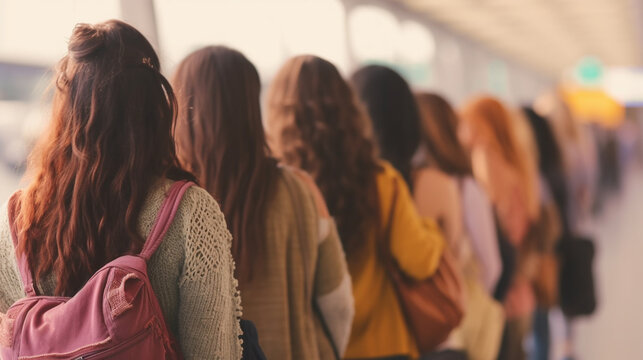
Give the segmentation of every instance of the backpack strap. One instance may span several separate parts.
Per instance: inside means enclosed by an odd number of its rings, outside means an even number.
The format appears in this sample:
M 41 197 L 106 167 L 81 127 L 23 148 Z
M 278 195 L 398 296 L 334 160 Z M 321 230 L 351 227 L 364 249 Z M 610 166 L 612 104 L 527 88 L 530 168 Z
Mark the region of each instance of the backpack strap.
M 180 203 L 185 193 L 194 183 L 184 180 L 180 181 L 176 181 L 170 188 L 167 193 L 166 198 L 158 212 L 156 220 L 148 237 L 139 255 L 147 261 L 154 253 L 162 241 L 164 236 L 168 230 L 174 218 Z
M 27 260 L 26 254 L 18 252 L 18 241 L 17 230 L 15 224 L 15 219 L 17 207 L 17 202 L 20 195 L 20 190 L 11 196 L 8 203 L 8 218 L 13 245 L 18 267 L 22 282 L 24 291 L 29 296 L 37 296 L 34 285 L 33 276 Z

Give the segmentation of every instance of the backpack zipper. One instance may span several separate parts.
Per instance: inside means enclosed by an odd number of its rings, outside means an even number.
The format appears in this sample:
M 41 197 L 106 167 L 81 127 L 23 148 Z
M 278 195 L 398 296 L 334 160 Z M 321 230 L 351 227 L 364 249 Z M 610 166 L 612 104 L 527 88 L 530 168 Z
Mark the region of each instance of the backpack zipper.
M 144 329 L 140 331 L 131 338 L 116 345 L 108 348 L 99 350 L 79 356 L 74 358 L 74 360 L 87 360 L 94 359 L 113 354 L 118 352 L 139 342 L 152 330 L 151 326 L 149 326 Z

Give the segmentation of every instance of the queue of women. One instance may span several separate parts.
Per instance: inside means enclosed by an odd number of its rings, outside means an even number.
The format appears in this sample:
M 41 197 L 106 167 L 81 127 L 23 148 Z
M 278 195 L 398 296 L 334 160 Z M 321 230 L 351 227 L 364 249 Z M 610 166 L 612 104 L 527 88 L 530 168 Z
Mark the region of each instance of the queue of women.
M 457 108 L 436 93 L 415 92 L 396 70 L 378 65 L 363 66 L 346 79 L 332 63 L 311 54 L 288 59 L 268 85 L 262 106 L 262 85 L 256 68 L 241 52 L 222 46 L 209 46 L 190 53 L 174 70 L 169 82 L 163 77 L 157 55 L 137 29 L 114 20 L 93 25 L 82 24 L 73 29 L 68 53 L 57 66 L 50 126 L 29 159 L 26 188 L 15 196 L 17 214 L 10 223 L 7 210 L 0 211 L 0 312 L 25 296 L 15 254 L 27 257 L 39 295 L 74 296 L 98 269 L 121 255 L 139 253 L 172 182 L 185 179 L 197 183 L 186 191 L 160 247 L 148 262 L 150 281 L 167 326 L 185 359 L 240 359 L 263 353 L 267 359 L 526 359 L 528 355 L 550 358 L 555 344 L 570 344 L 571 335 L 553 339 L 548 330 L 552 309 L 564 308 L 559 320 L 566 327 L 576 313 L 568 305 L 576 293 L 562 295 L 560 243 L 579 235 L 578 226 L 589 214 L 596 169 L 590 142 L 563 102 L 553 96 L 545 107 L 516 109 L 489 95 L 476 96 Z M 10 229 L 18 235 L 15 249 Z

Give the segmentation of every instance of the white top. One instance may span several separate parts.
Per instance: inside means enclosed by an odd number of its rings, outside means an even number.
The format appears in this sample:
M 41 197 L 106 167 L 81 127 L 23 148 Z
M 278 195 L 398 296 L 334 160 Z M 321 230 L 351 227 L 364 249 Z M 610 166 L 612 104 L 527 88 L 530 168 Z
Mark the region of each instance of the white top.
M 498 280 L 501 274 L 502 266 L 498 244 L 496 228 L 492 205 L 489 198 L 482 187 L 471 177 L 466 177 L 461 180 L 461 193 L 464 224 L 465 230 L 468 235 L 479 266 L 480 279 L 485 288 L 489 293 L 493 293 Z

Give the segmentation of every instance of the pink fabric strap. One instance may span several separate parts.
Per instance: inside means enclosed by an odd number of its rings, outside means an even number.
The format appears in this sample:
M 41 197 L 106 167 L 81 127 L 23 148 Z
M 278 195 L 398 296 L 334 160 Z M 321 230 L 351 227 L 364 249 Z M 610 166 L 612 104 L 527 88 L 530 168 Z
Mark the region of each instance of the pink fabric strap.
M 139 256 L 143 257 L 144 259 L 149 260 L 159 246 L 162 241 L 164 236 L 168 230 L 175 216 L 180 203 L 187 189 L 195 183 L 183 180 L 174 183 L 168 191 L 166 198 L 159 211 L 156 220 Z
M 14 245 L 14 250 L 18 267 L 22 281 L 24 291 L 29 296 L 37 296 L 34 285 L 33 276 L 27 260 L 26 253 L 18 254 L 18 238 L 15 223 L 16 208 L 18 199 L 21 191 L 18 192 L 14 193 L 9 200 L 8 207 L 8 218 L 10 226 L 12 240 Z
M 175 182 L 170 188 L 167 193 L 166 198 L 162 205 L 152 229 L 139 255 L 147 260 L 152 256 L 162 241 L 165 234 L 169 228 L 175 216 L 176 212 L 184 194 L 194 183 L 183 180 Z M 18 238 L 15 223 L 15 218 L 17 211 L 17 202 L 20 192 L 19 190 L 10 199 L 8 205 L 8 217 L 17 263 L 25 293 L 29 296 L 35 296 L 37 295 L 34 285 L 33 276 L 25 254 L 18 254 Z

